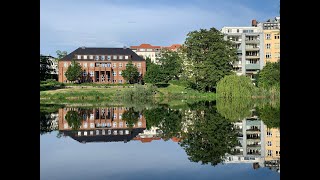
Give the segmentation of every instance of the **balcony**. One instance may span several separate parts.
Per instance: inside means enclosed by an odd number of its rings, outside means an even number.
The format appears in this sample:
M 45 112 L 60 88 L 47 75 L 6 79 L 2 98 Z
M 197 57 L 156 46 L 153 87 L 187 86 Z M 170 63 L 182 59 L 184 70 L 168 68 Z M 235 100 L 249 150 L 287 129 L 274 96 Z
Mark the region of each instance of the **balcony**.
M 237 53 L 242 53 L 242 50 L 241 49 L 237 49 Z
M 248 51 L 259 51 L 261 49 L 257 47 L 246 47 L 245 50 Z
M 261 57 L 258 55 L 246 55 L 246 59 L 259 59 Z
M 247 64 L 245 65 L 246 69 L 260 69 L 260 64 L 258 63 L 256 64 Z M 259 121 L 259 123 L 260 123 L 260 122 Z
M 248 45 L 248 43 L 255 44 L 259 44 L 260 43 L 259 39 L 246 39 L 245 41 Z

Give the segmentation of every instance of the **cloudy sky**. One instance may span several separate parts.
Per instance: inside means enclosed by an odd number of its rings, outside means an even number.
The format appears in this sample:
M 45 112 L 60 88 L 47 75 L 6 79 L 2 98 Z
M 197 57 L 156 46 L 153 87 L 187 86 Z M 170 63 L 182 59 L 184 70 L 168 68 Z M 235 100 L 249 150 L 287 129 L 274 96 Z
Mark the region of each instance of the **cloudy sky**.
M 165 46 L 177 43 L 182 44 L 186 38 L 186 34 L 191 31 L 202 29 L 208 29 L 212 27 L 220 29 L 224 26 L 249 26 L 253 18 L 261 22 L 279 15 L 279 0 L 187 0 L 159 0 L 155 1 L 151 0 L 40 0 L 40 53 L 56 56 L 56 50 L 64 50 L 69 53 L 81 46 L 94 47 L 121 47 L 125 46 L 138 45 L 142 43 L 147 43 L 155 45 Z

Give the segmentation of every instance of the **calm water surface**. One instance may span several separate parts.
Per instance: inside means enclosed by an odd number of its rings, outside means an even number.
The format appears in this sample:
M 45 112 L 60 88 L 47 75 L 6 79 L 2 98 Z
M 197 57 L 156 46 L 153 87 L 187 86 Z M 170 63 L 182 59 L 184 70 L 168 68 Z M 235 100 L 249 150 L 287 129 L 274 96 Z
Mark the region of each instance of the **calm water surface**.
M 183 107 L 177 108 L 161 105 L 146 108 L 128 107 L 100 107 L 88 108 L 78 107 L 46 108 L 41 110 L 40 119 L 40 161 L 41 165 L 40 174 L 42 180 L 99 179 L 205 179 L 252 179 L 267 180 L 280 179 L 280 129 L 277 125 L 279 120 L 272 108 L 255 108 L 248 117 L 230 120 L 225 112 L 217 110 L 215 103 L 202 102 L 194 104 L 189 104 Z M 261 120 L 259 116 L 271 119 Z

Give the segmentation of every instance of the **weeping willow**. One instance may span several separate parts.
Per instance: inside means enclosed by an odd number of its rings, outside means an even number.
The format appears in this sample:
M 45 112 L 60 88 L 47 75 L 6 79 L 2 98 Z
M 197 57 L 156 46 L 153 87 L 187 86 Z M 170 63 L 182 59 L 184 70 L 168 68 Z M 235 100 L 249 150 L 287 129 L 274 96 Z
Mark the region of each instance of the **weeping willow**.
M 254 107 L 254 101 L 250 98 L 228 98 L 218 97 L 216 101 L 217 111 L 224 117 L 229 120 L 234 121 L 241 120 L 252 115 L 252 111 L 251 111 Z
M 227 99 L 233 98 L 252 97 L 255 91 L 256 93 L 256 88 L 253 84 L 250 78 L 245 76 L 229 75 L 227 76 L 226 76 L 217 83 L 216 94 L 217 92 L 217 98 L 221 97 L 222 98 L 229 98 Z

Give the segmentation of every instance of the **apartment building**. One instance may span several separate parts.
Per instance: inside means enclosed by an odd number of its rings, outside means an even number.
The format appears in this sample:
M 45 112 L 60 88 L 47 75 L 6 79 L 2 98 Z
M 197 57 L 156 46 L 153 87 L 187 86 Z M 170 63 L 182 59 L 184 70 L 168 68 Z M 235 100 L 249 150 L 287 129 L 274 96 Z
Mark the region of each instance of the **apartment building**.
M 224 35 L 225 40 L 229 40 L 233 42 L 235 47 L 237 48 L 238 60 L 233 64 L 234 70 L 238 75 L 247 75 L 254 79 L 259 70 L 261 70 L 265 64 L 264 61 L 264 43 L 263 32 L 257 27 L 247 26 L 249 27 L 224 27 L 220 30 Z
M 267 20 L 266 22 L 262 22 L 257 24 L 257 28 L 258 26 L 261 30 L 262 29 L 264 36 L 264 63 L 269 62 L 276 62 L 280 61 L 280 17 L 275 17 L 275 18 Z
M 146 63 L 144 59 L 128 48 L 102 48 L 84 47 L 80 47 L 63 58 L 59 62 L 59 82 L 68 82 L 65 73 L 73 60 L 79 63 L 83 70 L 83 74 L 80 82 L 90 82 L 107 84 L 116 83 L 125 83 L 125 80 L 122 76 L 122 71 L 126 69 L 126 66 L 130 60 L 137 67 L 141 77 L 143 77 L 146 71 Z
M 157 63 L 157 58 L 160 57 L 160 51 L 163 49 L 165 49 L 173 51 L 177 51 L 181 46 L 180 44 L 174 44 L 170 46 L 154 46 L 150 44 L 141 44 L 138 46 L 130 46 L 131 49 L 140 56 L 144 58 L 145 60 L 148 56 L 151 60 L 151 62 L 156 63 Z
M 133 124 L 133 127 L 130 127 L 128 123 L 121 117 L 128 108 L 120 107 L 101 107 L 99 108 L 86 109 L 72 108 L 63 108 L 59 109 L 58 113 L 59 123 L 58 127 L 60 132 L 78 141 L 83 143 L 90 142 L 101 142 L 122 141 L 127 142 L 131 140 L 146 129 L 146 120 L 144 116 L 140 114 L 137 122 Z M 72 130 L 68 123 L 66 119 L 66 115 L 70 110 L 74 110 L 78 112 L 81 117 L 81 124 L 80 128 L 76 130 Z

